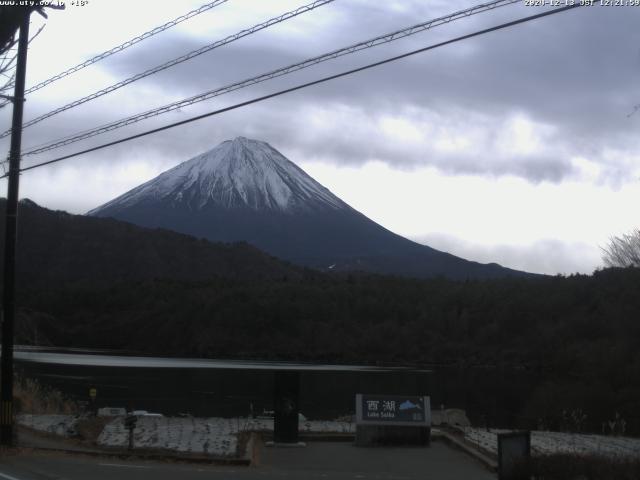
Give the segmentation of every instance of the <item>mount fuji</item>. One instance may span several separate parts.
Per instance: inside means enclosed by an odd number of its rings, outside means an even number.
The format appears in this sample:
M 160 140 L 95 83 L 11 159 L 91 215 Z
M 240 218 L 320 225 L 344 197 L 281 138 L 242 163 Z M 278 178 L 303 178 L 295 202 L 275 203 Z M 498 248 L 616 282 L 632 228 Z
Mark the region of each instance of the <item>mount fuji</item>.
M 216 147 L 179 165 L 88 213 L 98 217 L 112 217 L 146 227 L 159 227 L 215 241 L 245 241 L 277 257 L 311 267 L 336 271 L 355 270 L 420 277 L 443 276 L 456 279 L 497 277 L 526 274 L 494 264 L 482 264 L 466 260 L 408 240 L 385 229 L 348 205 L 265 142 L 240 137 L 221 143 Z

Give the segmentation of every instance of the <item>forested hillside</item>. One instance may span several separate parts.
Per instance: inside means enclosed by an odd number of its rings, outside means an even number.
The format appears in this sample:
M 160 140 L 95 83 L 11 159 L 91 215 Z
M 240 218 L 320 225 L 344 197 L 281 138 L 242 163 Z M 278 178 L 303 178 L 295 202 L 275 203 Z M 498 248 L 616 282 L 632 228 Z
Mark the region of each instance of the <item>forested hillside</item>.
M 146 229 L 113 220 L 78 216 L 46 210 L 26 201 L 21 207 L 18 267 L 18 343 L 75 347 L 104 347 L 155 355 L 303 360 L 317 362 L 429 364 L 437 367 L 519 369 L 535 378 L 526 397 L 521 399 L 521 414 L 528 418 L 558 418 L 561 411 L 587 410 L 594 426 L 620 412 L 629 420 L 629 427 L 640 433 L 640 418 L 634 411 L 640 403 L 640 269 L 607 269 L 589 276 L 509 278 L 489 280 L 457 281 L 442 279 L 420 280 L 368 274 L 326 274 L 289 265 L 244 244 L 216 244 L 167 231 Z M 479 393 L 490 402 L 492 395 L 512 395 L 508 388 L 488 387 Z
M 64 284 L 108 286 L 118 282 L 163 278 L 187 280 L 203 280 L 219 276 L 248 279 L 269 279 L 302 276 L 302 269 L 278 260 L 245 243 L 215 243 L 162 229 L 148 229 L 112 219 L 94 218 L 43 208 L 28 200 L 20 202 L 18 228 L 17 275 L 19 286 L 31 288 L 50 288 Z M 0 251 L 4 250 L 4 221 L 0 221 Z M 0 199 L 0 218 L 4 218 L 6 199 Z M 4 259 L 0 255 L 0 268 Z
M 640 295 L 640 269 L 611 269 L 584 276 L 457 282 L 440 279 L 419 281 L 392 277 L 356 275 L 337 277 L 314 275 L 306 278 L 257 281 L 218 279 L 205 282 L 186 282 L 163 280 L 126 283 L 103 289 L 76 288 L 24 292 L 20 299 L 23 322 L 20 341 L 32 342 L 35 337 L 59 346 L 107 347 L 159 355 L 304 360 L 308 361 L 369 363 L 384 362 L 453 365 L 463 369 L 485 366 L 533 372 L 540 381 L 522 408 L 528 418 L 560 415 L 564 409 L 582 409 L 605 419 L 620 411 L 631 419 L 640 400 Z M 498 394 L 488 389 L 486 395 Z

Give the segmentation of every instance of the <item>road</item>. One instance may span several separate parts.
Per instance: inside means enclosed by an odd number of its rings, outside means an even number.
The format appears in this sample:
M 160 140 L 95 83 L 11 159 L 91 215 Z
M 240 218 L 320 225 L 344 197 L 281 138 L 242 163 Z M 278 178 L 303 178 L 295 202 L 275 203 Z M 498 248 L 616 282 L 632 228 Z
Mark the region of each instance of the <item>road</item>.
M 4 453 L 0 459 L 0 480 L 138 480 L 143 479 L 166 480 L 234 479 L 241 480 L 323 479 L 332 480 L 412 480 L 416 479 L 451 480 L 495 480 L 496 476 L 466 455 L 439 442 L 434 442 L 430 448 L 357 448 L 349 444 L 314 442 L 303 448 L 263 448 L 258 457 L 259 465 L 250 467 L 229 467 L 195 464 L 143 461 L 131 461 L 108 457 L 30 452 L 11 454 Z

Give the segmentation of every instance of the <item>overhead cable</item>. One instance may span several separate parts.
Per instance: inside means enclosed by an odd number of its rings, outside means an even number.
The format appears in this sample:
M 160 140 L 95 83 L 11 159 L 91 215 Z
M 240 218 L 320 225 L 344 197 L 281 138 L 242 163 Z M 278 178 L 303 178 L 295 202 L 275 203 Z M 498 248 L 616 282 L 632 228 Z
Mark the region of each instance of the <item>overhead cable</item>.
M 376 67 L 464 40 L 538 19 L 583 6 L 580 3 L 550 10 L 534 15 L 522 18 L 468 34 L 392 57 L 360 67 L 292 87 L 216 110 L 134 135 L 123 138 L 87 149 L 22 168 L 21 172 L 30 170 L 62 161 L 136 139 L 223 113 L 289 93 Z M 0 178 L 6 178 L 6 174 Z
M 134 45 L 144 40 L 175 26 L 191 18 L 222 4 L 229 0 L 215 0 L 176 18 L 166 23 L 133 38 L 119 45 L 97 55 L 89 59 L 39 83 L 29 88 L 25 91 L 25 95 L 38 90 L 56 81 L 72 74 L 82 69 Z
M 222 87 L 218 88 L 138 114 L 87 130 L 79 132 L 63 138 L 49 142 L 25 152 L 23 155 L 34 155 L 58 148 L 98 135 L 130 125 L 146 119 L 172 111 L 253 85 L 307 68 L 320 63 L 406 37 L 463 18 L 500 7 L 520 2 L 520 0 L 501 0 L 481 4 L 470 8 L 376 37 L 290 65 Z
M 24 123 L 22 128 L 26 128 L 62 112 L 78 106 L 112 92 L 141 79 L 150 76 L 177 65 L 192 59 L 198 56 L 225 45 L 292 18 L 334 1 L 335 0 L 317 0 L 309 4 L 302 6 L 292 11 L 285 13 L 232 35 L 228 36 L 223 39 L 207 45 L 164 63 L 104 88 L 91 94 L 76 100 L 37 117 Z M 10 134 L 10 129 L 0 134 L 0 138 L 4 138 Z

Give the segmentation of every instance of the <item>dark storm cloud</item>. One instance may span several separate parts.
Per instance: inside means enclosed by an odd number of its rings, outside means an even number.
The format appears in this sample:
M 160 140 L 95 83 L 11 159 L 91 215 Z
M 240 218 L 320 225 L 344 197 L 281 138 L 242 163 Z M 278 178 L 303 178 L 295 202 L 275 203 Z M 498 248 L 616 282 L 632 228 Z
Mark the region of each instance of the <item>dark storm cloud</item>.
M 640 114 L 627 116 L 640 101 L 640 29 L 640 7 L 591 7 L 569 12 L 439 49 L 398 62 L 154 136 L 98 157 L 113 160 L 134 152 L 153 157 L 184 159 L 238 134 L 267 140 L 285 153 L 292 152 L 294 161 L 315 160 L 357 165 L 375 159 L 402 169 L 430 165 L 450 174 L 463 173 L 492 176 L 516 175 L 534 182 L 547 181 L 558 182 L 577 173 L 569 158 L 579 155 L 602 166 L 604 181 L 623 182 L 634 168 L 628 157 L 638 155 Z M 93 106 L 81 107 L 44 129 L 34 131 L 33 142 L 66 134 L 124 116 L 118 99 L 127 99 L 130 91 L 138 92 L 152 107 L 262 73 L 347 44 L 468 6 L 468 2 L 437 2 L 426 7 L 423 2 L 388 4 L 387 8 L 370 2 L 335 2 L 335 23 L 324 30 L 292 42 L 278 35 L 277 27 L 237 42 L 125 88 Z M 392 44 L 327 63 L 137 125 L 125 131 L 133 133 L 353 67 L 538 11 L 530 8 L 509 7 L 458 22 Z M 173 34 L 107 61 L 103 67 L 121 79 L 203 45 L 204 41 Z M 385 119 L 405 116 L 439 131 L 441 136 L 467 134 L 476 144 L 460 152 L 441 151 L 429 137 L 418 143 L 390 141 L 381 129 Z M 541 131 L 542 148 L 535 152 L 496 152 L 491 148 L 510 135 L 503 132 L 513 118 L 524 118 Z M 124 135 L 124 130 L 99 138 L 104 141 Z

